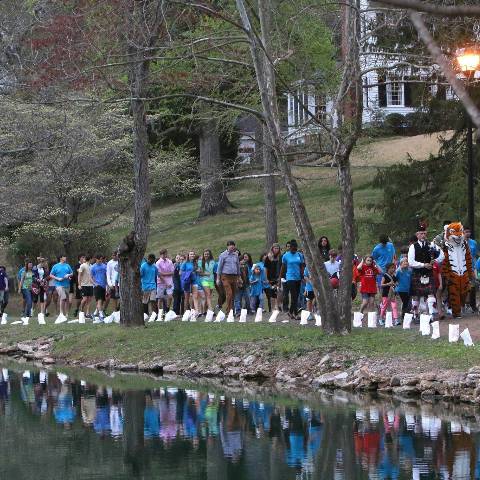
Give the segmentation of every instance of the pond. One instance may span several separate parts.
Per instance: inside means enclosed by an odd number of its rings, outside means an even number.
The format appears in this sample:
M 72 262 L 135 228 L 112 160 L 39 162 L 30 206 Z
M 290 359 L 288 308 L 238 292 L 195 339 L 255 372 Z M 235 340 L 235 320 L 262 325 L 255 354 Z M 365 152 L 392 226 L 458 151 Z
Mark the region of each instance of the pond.
M 88 373 L 37 370 L 29 365 L 0 366 L 0 479 L 110 479 L 155 478 L 180 480 L 273 479 L 480 479 L 480 417 L 476 409 L 459 405 L 436 405 L 412 401 L 404 403 L 391 399 L 351 396 L 345 393 L 320 393 L 302 398 L 288 397 L 262 387 L 260 395 L 256 389 L 191 383 L 187 384 L 169 380 L 113 376 L 95 374 L 94 383 L 88 380 Z

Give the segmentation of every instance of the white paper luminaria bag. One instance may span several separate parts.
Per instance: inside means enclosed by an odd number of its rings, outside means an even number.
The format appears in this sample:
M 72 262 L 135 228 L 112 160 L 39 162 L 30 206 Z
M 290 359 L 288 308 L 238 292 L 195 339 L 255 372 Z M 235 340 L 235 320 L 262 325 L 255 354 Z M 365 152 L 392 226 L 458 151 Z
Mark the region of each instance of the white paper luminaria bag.
M 354 312 L 353 319 L 353 327 L 358 328 L 362 327 L 362 321 L 364 316 L 363 313 L 359 312 Z
M 430 335 L 430 324 L 431 316 L 426 314 L 421 314 L 420 317 L 420 333 L 425 336 Z
M 254 322 L 257 323 L 262 322 L 262 312 L 263 314 L 262 308 L 257 308 L 256 314 Z
M 270 323 L 276 323 L 278 315 L 279 315 L 280 311 L 278 310 L 273 310 L 270 317 L 268 321 Z
M 247 313 L 248 313 L 247 309 L 241 309 L 239 323 L 246 323 L 247 319 Z
M 368 328 L 376 328 L 377 326 L 377 313 L 375 312 L 368 312 Z
M 307 310 L 302 310 L 301 312 L 301 316 L 300 325 L 308 325 L 308 319 L 310 315 L 310 312 Z
M 403 324 L 403 329 L 410 329 L 411 327 L 411 323 L 413 320 L 413 314 L 409 313 L 405 313 L 404 315 Z
M 440 334 L 439 321 L 436 321 L 431 324 L 432 330 L 432 334 L 431 338 L 434 339 L 436 339 L 440 338 Z
M 459 329 L 459 325 L 457 324 L 450 324 L 449 327 L 449 341 L 450 343 L 454 343 L 458 341 L 460 332 Z
M 460 336 L 464 342 L 464 345 L 467 346 L 474 346 L 474 344 L 473 342 L 468 328 L 466 328 L 461 332 Z
M 176 319 L 177 317 L 177 315 L 175 311 L 171 310 L 170 311 L 166 313 L 164 321 L 167 322 L 169 322 Z

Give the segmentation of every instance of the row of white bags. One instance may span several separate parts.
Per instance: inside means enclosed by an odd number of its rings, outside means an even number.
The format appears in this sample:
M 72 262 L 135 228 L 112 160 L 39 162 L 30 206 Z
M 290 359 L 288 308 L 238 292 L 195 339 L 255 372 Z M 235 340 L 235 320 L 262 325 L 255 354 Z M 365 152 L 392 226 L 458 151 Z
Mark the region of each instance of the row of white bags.
M 228 323 L 235 323 L 235 318 L 233 310 L 230 311 L 227 317 L 221 309 L 216 316 L 212 310 L 208 310 L 205 316 L 205 323 L 219 323 L 225 321 Z M 158 312 L 154 312 L 149 316 L 145 313 L 145 319 L 147 323 L 167 321 L 168 322 L 176 319 L 177 317 L 176 313 L 172 311 L 167 312 L 164 316 L 163 309 Z M 197 322 L 198 316 L 197 312 L 194 310 L 186 310 L 182 316 L 181 321 L 186 322 Z M 308 319 L 312 313 L 302 309 L 301 316 L 300 325 L 308 325 Z M 258 308 L 255 315 L 254 323 L 259 323 L 263 321 L 263 312 L 262 308 Z M 276 323 L 278 315 L 280 314 L 280 310 L 274 310 L 271 314 L 268 320 L 268 323 Z M 239 323 L 247 323 L 247 309 L 242 309 L 240 313 Z M 321 326 L 321 319 L 320 315 L 315 314 L 315 326 Z M 288 320 L 283 320 L 282 323 L 288 323 Z
M 432 339 L 436 339 L 440 338 L 439 322 L 437 321 L 430 323 L 431 319 L 431 316 L 426 314 L 420 314 L 420 326 L 419 331 L 424 336 L 431 336 Z M 458 342 L 459 338 L 461 338 L 466 346 L 474 346 L 468 327 L 466 328 L 460 333 L 460 326 L 457 324 L 449 324 L 449 342 L 453 343 Z M 368 312 L 367 321 L 368 328 L 377 328 L 377 312 Z M 359 328 L 363 326 L 364 313 L 354 312 L 353 327 Z M 409 313 L 405 313 L 403 321 L 403 329 L 410 329 L 413 319 L 413 315 Z M 385 328 L 392 328 L 393 326 L 392 312 L 386 312 L 385 323 Z

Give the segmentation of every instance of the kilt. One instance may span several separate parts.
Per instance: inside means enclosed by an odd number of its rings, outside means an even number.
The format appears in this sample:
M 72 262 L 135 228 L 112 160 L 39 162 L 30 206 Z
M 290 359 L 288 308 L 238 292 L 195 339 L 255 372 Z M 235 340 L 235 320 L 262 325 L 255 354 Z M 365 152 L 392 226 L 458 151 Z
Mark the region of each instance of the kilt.
M 435 287 L 433 275 L 433 271 L 426 275 L 429 279 L 430 280 L 428 284 L 421 284 L 421 277 L 425 275 L 421 273 L 414 270 L 412 274 L 411 287 L 411 296 L 418 297 L 422 297 L 431 295 L 435 295 Z

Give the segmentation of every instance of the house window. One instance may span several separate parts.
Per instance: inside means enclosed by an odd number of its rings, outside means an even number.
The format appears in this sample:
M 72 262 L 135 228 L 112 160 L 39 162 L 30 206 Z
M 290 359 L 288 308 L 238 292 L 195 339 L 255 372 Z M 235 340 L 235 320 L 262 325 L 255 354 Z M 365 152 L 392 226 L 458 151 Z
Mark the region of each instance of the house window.
M 394 79 L 395 80 L 390 80 L 387 84 L 387 106 L 403 106 L 404 99 L 403 98 L 403 83 L 399 81 Z
M 326 97 L 324 96 L 316 95 L 315 98 L 315 106 L 314 104 L 315 112 L 315 116 L 318 120 L 323 121 L 326 119 Z

